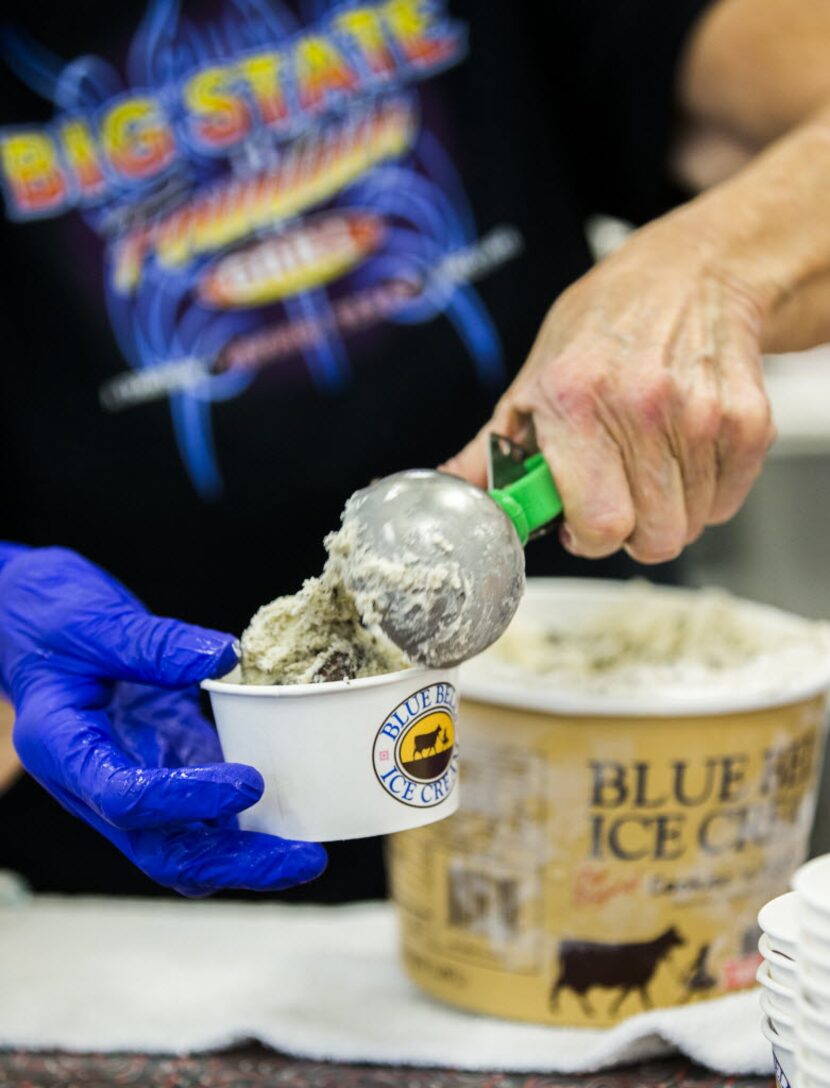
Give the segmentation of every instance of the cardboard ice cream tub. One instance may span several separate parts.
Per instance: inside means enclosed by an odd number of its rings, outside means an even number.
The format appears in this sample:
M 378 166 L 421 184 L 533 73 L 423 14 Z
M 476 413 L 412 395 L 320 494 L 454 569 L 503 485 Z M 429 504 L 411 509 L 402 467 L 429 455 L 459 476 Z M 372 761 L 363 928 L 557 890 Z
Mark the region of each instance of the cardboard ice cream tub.
M 415 668 L 353 680 L 287 685 L 242 684 L 238 668 L 222 679 L 202 682 L 209 694 L 225 760 L 253 765 L 266 780 L 263 798 L 238 816 L 240 828 L 301 841 L 332 841 L 386 834 L 428 824 L 454 813 L 458 805 L 457 774 L 458 753 L 456 736 L 458 670 Z
M 806 855 L 825 737 L 830 658 L 823 629 L 808 654 L 799 653 L 797 633 L 814 626 L 771 608 L 729 599 L 744 623 L 775 642 L 775 669 L 727 668 L 705 682 L 680 676 L 623 691 L 588 680 L 577 685 L 506 666 L 499 644 L 462 668 L 463 796 L 458 813 L 446 822 L 393 837 L 390 850 L 392 885 L 401 920 L 403 965 L 413 980 L 434 997 L 476 1012 L 551 1025 L 606 1027 L 647 1009 L 706 1000 L 753 986 L 759 963 L 757 913 L 766 902 L 787 891 L 791 875 Z M 632 597 L 625 583 L 548 579 L 532 581 L 506 639 L 514 647 L 554 625 L 559 638 Z M 688 590 L 654 590 L 674 602 L 692 601 Z

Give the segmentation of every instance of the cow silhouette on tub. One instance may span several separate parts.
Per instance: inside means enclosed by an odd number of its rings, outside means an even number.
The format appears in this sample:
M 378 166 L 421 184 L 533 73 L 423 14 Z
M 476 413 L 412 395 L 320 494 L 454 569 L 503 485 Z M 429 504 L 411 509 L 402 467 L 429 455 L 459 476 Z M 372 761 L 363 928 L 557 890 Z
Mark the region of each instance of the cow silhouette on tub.
M 422 733 L 414 737 L 414 746 L 413 759 L 419 755 L 423 756 L 430 751 L 435 752 L 439 736 L 442 730 L 440 725 L 433 730 L 427 733 Z
M 620 990 L 619 995 L 610 1010 L 611 1015 L 616 1013 L 627 996 L 635 989 L 639 992 L 643 1007 L 648 1009 L 653 1007 L 648 988 L 660 963 L 667 959 L 674 949 L 687 943 L 672 926 L 652 941 L 626 944 L 611 944 L 572 940 L 561 942 L 559 949 L 559 977 L 551 989 L 550 1006 L 552 1011 L 557 1009 L 560 992 L 564 989 L 571 989 L 579 1000 L 587 1016 L 593 1015 L 594 1011 L 587 998 L 588 991 L 594 987 Z

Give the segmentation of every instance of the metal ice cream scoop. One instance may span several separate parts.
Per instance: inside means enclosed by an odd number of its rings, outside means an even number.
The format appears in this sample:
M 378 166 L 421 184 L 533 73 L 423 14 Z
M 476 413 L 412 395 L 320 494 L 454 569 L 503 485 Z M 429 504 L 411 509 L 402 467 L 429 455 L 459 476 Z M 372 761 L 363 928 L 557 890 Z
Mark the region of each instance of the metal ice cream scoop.
M 480 653 L 503 633 L 515 613 L 524 590 L 524 545 L 531 536 L 543 531 L 563 509 L 548 467 L 540 453 L 529 457 L 522 448 L 494 435 L 490 447 L 490 488 L 489 493 L 461 479 L 432 470 L 417 469 L 394 474 L 355 494 L 346 507 L 342 524 L 355 545 L 343 567 L 345 581 L 355 595 L 363 618 L 378 624 L 390 640 L 414 661 L 439 668 L 456 664 Z

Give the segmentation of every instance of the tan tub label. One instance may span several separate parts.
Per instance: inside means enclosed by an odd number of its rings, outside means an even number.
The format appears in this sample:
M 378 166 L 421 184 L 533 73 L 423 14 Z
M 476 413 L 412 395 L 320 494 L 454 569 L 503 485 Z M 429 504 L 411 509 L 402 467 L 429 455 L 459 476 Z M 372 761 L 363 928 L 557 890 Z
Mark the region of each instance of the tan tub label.
M 393 891 L 402 913 L 404 960 L 411 975 L 432 993 L 463 1006 L 498 1015 L 553 1023 L 602 1026 L 646 1009 L 709 998 L 753 985 L 758 960 L 756 915 L 763 903 L 787 890 L 790 875 L 804 857 L 813 816 L 824 719 L 824 699 L 819 698 L 791 707 L 718 717 L 660 720 L 565 719 L 465 702 L 461 809 L 446 821 L 393 837 L 391 850 Z

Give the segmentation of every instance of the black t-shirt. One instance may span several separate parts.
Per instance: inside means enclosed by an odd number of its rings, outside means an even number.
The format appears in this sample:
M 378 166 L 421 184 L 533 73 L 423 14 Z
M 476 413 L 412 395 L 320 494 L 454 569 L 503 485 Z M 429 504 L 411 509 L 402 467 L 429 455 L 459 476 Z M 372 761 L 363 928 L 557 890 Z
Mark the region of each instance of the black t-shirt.
M 552 0 L 546 3 L 399 0 L 360 4 L 234 0 L 111 4 L 96 1 L 45 10 L 15 2 L 2 72 L 0 163 L 6 201 L 2 245 L 6 274 L 0 371 L 0 536 L 37 545 L 58 543 L 74 547 L 123 579 L 154 611 L 237 632 L 263 601 L 294 590 L 323 564 L 322 541 L 353 489 L 397 469 L 441 462 L 472 436 L 523 359 L 549 304 L 590 264 L 582 225 L 589 214 L 602 210 L 642 222 L 675 200 L 664 171 L 673 118 L 673 88 L 680 52 L 706 0 Z M 86 831 L 62 825 L 61 837 L 81 836 L 62 876 L 34 847 L 0 842 L 0 863 L 27 868 L 41 885 L 106 886 L 81 873 Z M 350 875 L 362 848 L 342 847 L 323 896 L 377 890 Z M 528 552 L 531 571 L 565 571 L 563 553 L 549 540 Z M 0 806 L 22 805 L 20 786 Z

